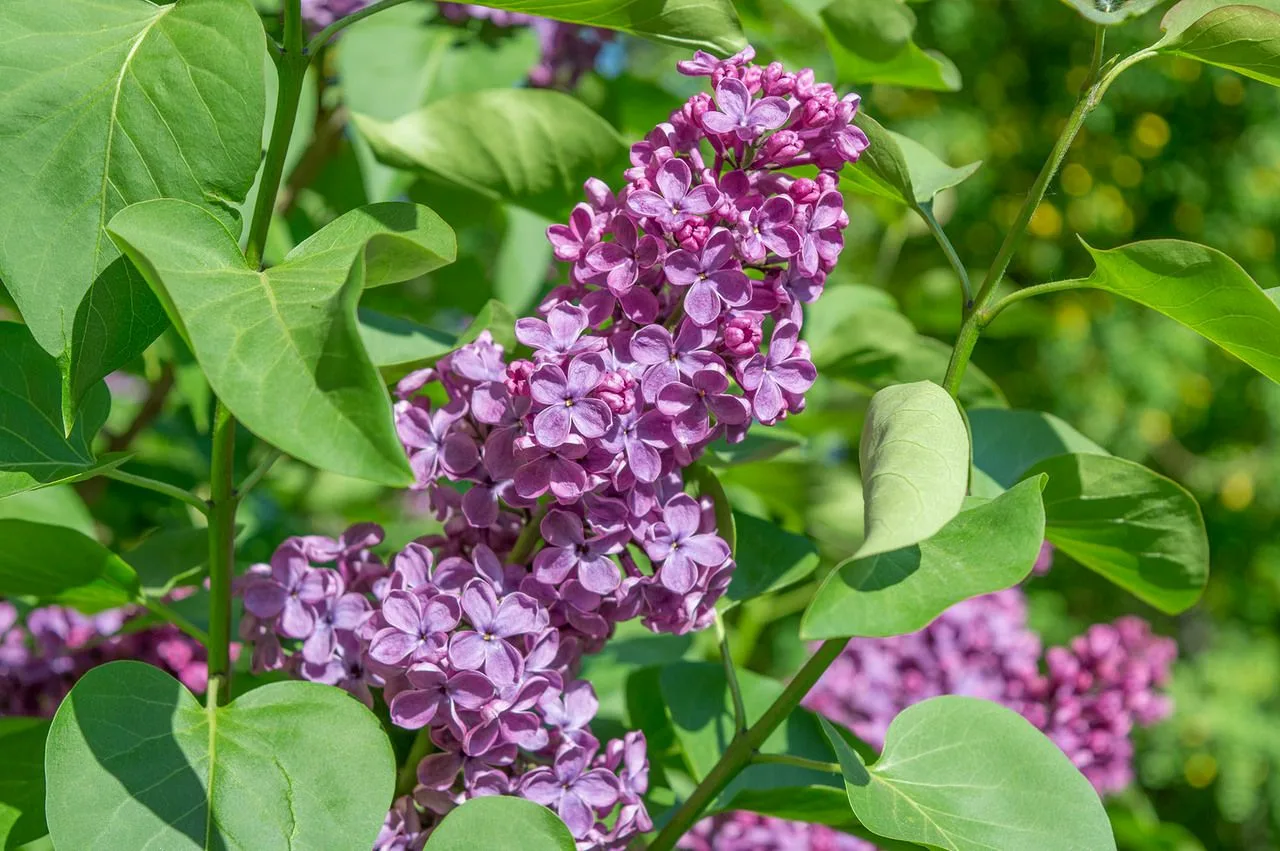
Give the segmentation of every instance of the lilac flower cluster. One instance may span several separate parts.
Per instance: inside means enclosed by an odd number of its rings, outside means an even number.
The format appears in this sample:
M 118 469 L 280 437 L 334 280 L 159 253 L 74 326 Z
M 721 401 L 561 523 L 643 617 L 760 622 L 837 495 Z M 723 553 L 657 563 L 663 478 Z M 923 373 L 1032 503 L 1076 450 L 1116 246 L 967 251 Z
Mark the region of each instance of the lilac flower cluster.
M 567 224 L 551 226 L 547 235 L 569 276 L 515 332 L 532 357 L 512 359 L 488 332 L 397 385 L 396 425 L 427 506 L 443 524 L 443 533 L 417 539 L 385 563 L 375 553 L 382 530 L 365 523 L 338 538 L 298 537 L 283 542 L 269 564 L 254 566 L 238 584 L 247 613 L 240 624 L 258 670 L 285 669 L 303 678 L 340 686 L 369 703 L 380 688 L 395 725 L 427 731 L 435 750 L 418 765 L 419 786 L 390 812 L 377 848 L 418 848 L 441 815 L 471 796 L 518 794 L 558 811 L 583 849 L 620 849 L 652 826 L 643 804 L 648 766 L 640 732 L 601 745 L 589 729 L 598 705 L 590 685 L 573 677 L 581 656 L 601 648 L 617 623 L 639 617 L 655 632 L 684 633 L 708 626 L 734 568 L 728 544 L 717 535 L 712 502 L 687 495 L 683 473 L 715 439 L 742 440 L 753 420 L 768 426 L 801 409 L 816 372 L 799 337 L 803 304 L 817 297 L 839 253 L 846 219 L 836 185 L 838 168 L 857 159 L 867 140 L 851 123 L 858 98 L 841 98 L 811 75 L 751 65 L 749 51 L 722 62 L 700 52 L 680 70 L 713 79 L 716 96 L 697 95 L 634 148 L 621 192 L 593 178 Z M 809 167 L 814 177 L 794 176 L 796 167 Z
M 194 692 L 203 692 L 208 684 L 205 650 L 201 644 L 168 625 L 122 634 L 121 629 L 137 612 L 131 609 L 113 609 L 89 616 L 63 606 L 46 606 L 29 610 L 23 617 L 13 604 L 0 599 L 0 715 L 51 716 L 79 677 L 91 668 L 110 661 L 129 659 L 147 662 L 172 673 Z
M 528 26 L 537 35 L 540 48 L 540 61 L 528 72 L 529 83 L 535 87 L 573 89 L 583 75 L 594 68 L 603 47 L 614 39 L 614 33 L 608 30 L 568 23 L 506 10 L 477 5 L 441 2 L 438 6 L 443 17 L 452 21 L 484 20 L 500 28 Z
M 730 812 L 701 820 L 676 846 L 687 851 L 875 851 L 875 847 L 861 839 L 826 826 L 778 819 L 747 812 Z

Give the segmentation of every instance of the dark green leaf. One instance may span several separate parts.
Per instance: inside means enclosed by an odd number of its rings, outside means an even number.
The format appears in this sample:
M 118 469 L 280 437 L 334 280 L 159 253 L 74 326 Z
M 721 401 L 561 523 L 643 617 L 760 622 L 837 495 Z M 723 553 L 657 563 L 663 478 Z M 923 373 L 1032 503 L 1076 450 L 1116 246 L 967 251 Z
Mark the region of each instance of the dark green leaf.
M 808 538 L 785 531 L 769 521 L 742 512 L 734 512 L 736 535 L 735 559 L 736 565 L 732 579 L 724 598 L 730 605 L 784 588 L 805 578 L 815 570 L 819 562 L 818 550 Z
M 1162 22 L 1166 34 L 1156 46 L 1161 52 L 1174 54 L 1232 70 L 1249 77 L 1274 85 L 1280 85 L 1280 0 L 1250 0 L 1246 3 L 1224 3 L 1219 0 L 1184 0 L 1169 10 Z
M 158 669 L 138 662 L 114 662 L 87 672 L 62 703 L 50 728 L 45 767 L 48 781 L 47 817 L 53 841 L 59 848 L 82 848 L 265 851 L 310 848 L 365 848 L 371 846 L 393 797 L 395 766 L 391 747 L 376 717 L 350 696 L 334 687 L 298 681 L 267 684 L 211 712 L 199 704 L 181 684 Z
M 191 528 L 187 529 L 163 529 L 155 531 L 126 553 L 129 563 L 137 574 L 143 591 L 150 597 L 162 598 L 177 587 L 194 584 L 207 573 L 209 538 L 208 529 Z
M 0 849 L 13 849 L 47 834 L 44 813 L 45 780 L 44 773 L 44 752 L 49 723 L 46 718 L 0 717 L 0 752 L 5 756 L 0 762 Z
M 440 825 L 431 834 L 424 851 L 532 851 L 575 851 L 575 843 L 568 829 L 555 813 L 545 807 L 521 798 L 506 796 L 489 796 L 472 799 L 449 813 Z
M 707 448 L 706 463 L 710 466 L 723 468 L 769 460 L 789 451 L 803 447 L 806 443 L 804 436 L 785 429 L 773 428 L 767 434 L 760 431 L 752 431 L 741 441 L 731 444 L 722 438 L 711 443 Z
M 1272 379 L 1280 382 L 1280 308 L 1233 259 L 1213 248 L 1179 240 L 1156 240 L 1134 243 L 1109 250 L 1095 249 L 1086 245 L 1097 266 L 1090 277 L 1069 282 L 1082 287 L 1092 287 L 1112 292 L 1160 312 L 1197 332 Z
M 133 569 L 119 557 L 94 540 L 70 528 L 16 519 L 0 519 L 0 540 L 5 542 L 0 549 L 0 596 L 19 597 L 24 596 L 67 605 L 89 612 L 98 611 L 134 602 L 139 590 L 139 580 Z
M 368 280 L 389 284 L 401 275 L 412 277 L 449 259 L 435 215 L 407 204 L 376 205 L 345 215 L 294 249 L 283 264 L 260 273 L 249 266 L 230 233 L 213 216 L 186 202 L 163 200 L 138 204 L 116 215 L 108 229 L 161 295 L 173 322 L 186 339 L 215 392 L 246 427 L 294 457 L 324 469 L 392 485 L 408 484 L 412 476 L 394 428 L 390 401 L 382 381 L 361 342 L 355 317 L 356 303 Z M 387 225 L 378 233 L 375 222 Z
M 1030 574 L 1045 535 L 1045 516 L 1041 502 L 1042 476 L 1018 485 L 991 501 L 971 499 L 970 505 L 930 538 L 904 548 L 844 562 L 828 576 L 805 612 L 800 631 L 803 639 L 822 639 L 855 636 L 881 637 L 910 634 L 926 626 L 949 607 L 965 599 L 1012 587 Z
M 1142 15 L 1165 0 L 1063 0 L 1063 2 L 1075 9 L 1081 16 L 1092 23 L 1104 25 L 1114 25 Z
M 712 469 L 699 463 L 687 469 L 687 477 L 698 485 L 698 497 L 709 497 L 713 503 L 718 535 L 728 544 L 731 552 L 737 551 L 735 514 L 719 479 Z
M 857 191 L 890 199 L 914 208 L 930 203 L 939 192 L 957 185 L 972 175 L 982 164 L 980 160 L 960 167 L 950 167 L 919 142 L 886 129 L 866 113 L 860 112 L 854 121 L 867 135 L 871 144 L 849 173 L 850 184 Z
M 926 381 L 892 386 L 878 392 L 871 401 L 861 439 L 860 456 L 866 506 L 866 537 L 856 556 L 860 558 L 908 546 L 933 536 L 961 510 L 968 483 L 969 445 L 965 424 L 954 400 L 938 385 Z
M 883 755 L 870 768 L 825 719 L 821 723 L 838 755 L 850 804 L 863 825 L 877 835 L 957 851 L 989 851 L 993 849 L 1053 851 L 1114 851 L 1115 844 L 1101 799 L 1063 752 L 1020 715 L 993 702 L 947 695 L 927 700 L 902 711 L 889 726 Z
M 358 328 L 362 343 L 385 380 L 394 381 L 415 370 L 431 365 L 445 355 L 465 344 L 474 341 L 481 331 L 489 330 L 494 339 L 509 352 L 515 346 L 514 331 L 515 317 L 505 305 L 491 299 L 462 334 L 458 337 L 408 320 L 364 308 L 358 310 Z
M 600 651 L 583 657 L 580 677 L 591 683 L 600 702 L 599 716 L 625 722 L 627 715 L 625 703 L 626 682 L 631 675 L 642 668 L 674 662 L 682 658 L 692 645 L 692 635 L 655 634 L 641 625 L 639 619 L 618 624 L 615 633 Z
M 560 92 L 532 89 L 502 89 L 447 97 L 387 124 L 357 113 L 355 123 L 380 160 L 394 166 L 422 172 L 432 178 L 499 200 L 510 202 L 550 218 L 561 218 L 582 196 L 582 183 L 590 176 L 610 173 L 626 149 L 614 128 L 576 99 Z
M 877 83 L 943 91 L 956 91 L 962 86 L 959 71 L 951 61 L 936 52 L 923 50 L 910 39 L 916 23 L 914 14 L 903 3 L 890 0 L 836 0 L 822 8 L 820 15 L 827 32 L 828 47 L 834 59 L 841 82 L 861 84 Z
M 200 204 L 239 233 L 235 204 L 245 197 L 258 168 L 264 112 L 263 60 L 266 46 L 259 17 L 247 0 L 187 0 L 175 5 L 157 5 L 141 0 L 6 0 L 0 7 L 0 123 L 0 172 L 6 176 L 0 211 L 0 274 L 40 345 L 63 364 L 68 410 L 106 374 L 140 353 L 163 328 L 164 316 L 102 230 L 114 214 L 129 204 L 162 196 Z
M 106 420 L 111 406 L 111 397 L 104 383 L 99 381 L 84 400 L 81 414 L 68 436 L 62 428 L 62 399 L 58 365 L 35 341 L 26 327 L 12 322 L 0 322 L 0 498 L 23 491 L 86 478 L 123 462 L 124 456 L 95 459 L 90 442 Z
M 1182 486 L 1132 461 L 1098 454 L 1069 454 L 1051 458 L 1033 466 L 1026 476 L 1048 474 L 1049 481 L 1044 493 L 1047 538 L 1064 553 L 1162 611 L 1177 614 L 1197 602 L 1209 575 L 1209 548 L 1203 520 L 1194 498 Z
M 988 476 L 1002 488 L 1014 486 L 1031 466 L 1047 458 L 1068 453 L 1108 455 L 1105 449 L 1101 448 L 1060 419 L 1050 414 L 1027 410 L 978 409 L 968 411 L 973 447 L 973 462 L 975 468 Z

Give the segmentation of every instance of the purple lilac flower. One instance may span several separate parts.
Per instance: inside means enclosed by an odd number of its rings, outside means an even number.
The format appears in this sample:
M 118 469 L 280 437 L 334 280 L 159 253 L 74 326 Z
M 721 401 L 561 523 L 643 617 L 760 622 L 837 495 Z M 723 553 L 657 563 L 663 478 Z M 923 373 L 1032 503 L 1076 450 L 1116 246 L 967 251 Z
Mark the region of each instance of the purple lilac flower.
M 612 810 L 619 797 L 620 791 L 617 776 L 605 768 L 588 768 L 593 752 L 577 744 L 570 743 L 565 745 L 556 756 L 553 766 L 549 768 L 538 768 L 526 774 L 521 783 L 520 792 L 523 797 L 555 809 L 576 838 L 584 838 L 592 828 L 598 815 Z

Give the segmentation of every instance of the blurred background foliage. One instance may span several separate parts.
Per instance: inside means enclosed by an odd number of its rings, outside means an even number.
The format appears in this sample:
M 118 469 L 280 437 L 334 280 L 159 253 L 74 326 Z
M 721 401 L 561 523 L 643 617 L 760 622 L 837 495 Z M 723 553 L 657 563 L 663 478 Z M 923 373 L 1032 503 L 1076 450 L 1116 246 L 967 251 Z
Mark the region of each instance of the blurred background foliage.
M 1139 786 L 1109 803 L 1121 846 L 1129 850 L 1270 849 L 1280 845 L 1280 532 L 1280 388 L 1173 322 L 1097 291 L 1075 291 L 1025 303 L 1003 315 L 979 345 L 974 363 L 982 370 L 965 385 L 969 400 L 1053 412 L 1113 452 L 1147 464 L 1189 486 L 1203 506 L 1211 540 L 1213 574 L 1202 604 L 1178 619 L 1165 618 L 1067 561 L 1027 586 L 1035 626 L 1048 644 L 1065 642 L 1087 624 L 1138 611 L 1180 642 L 1174 718 L 1139 738 Z M 906 6 L 917 21 L 909 50 L 868 39 L 862 56 L 836 44 L 832 30 L 863 25 L 869 8 L 892 0 L 842 0 L 824 10 L 816 0 L 738 0 L 739 11 L 757 51 L 862 92 L 864 110 L 954 165 L 983 161 L 975 176 L 939 197 L 934 209 L 975 278 L 985 270 L 1084 82 L 1091 46 L 1090 26 L 1058 0 L 936 0 Z M 414 2 L 356 26 L 329 49 L 303 111 L 270 254 L 277 259 L 321 224 L 360 204 L 406 194 L 435 208 L 459 233 L 459 263 L 410 285 L 372 290 L 363 306 L 455 331 L 491 297 L 527 313 L 554 277 L 542 216 L 397 172 L 377 163 L 348 125 L 353 111 L 386 121 L 456 92 L 520 84 L 539 51 L 529 30 L 436 16 L 432 4 Z M 1264 287 L 1280 286 L 1280 90 L 1183 59 L 1156 58 L 1124 74 L 1089 119 L 1009 272 L 1019 286 L 1088 274 L 1092 266 L 1078 238 L 1103 249 L 1139 239 L 1175 237 L 1215 246 L 1233 256 Z M 959 324 L 959 283 L 934 240 L 913 213 L 882 199 L 859 197 L 851 203 L 846 251 L 810 324 L 814 352 L 834 351 L 805 413 L 780 430 L 793 438 L 753 447 L 758 462 L 719 470 L 735 507 L 812 536 L 824 558 L 818 577 L 857 546 L 862 524 L 856 445 L 869 392 L 886 381 L 942 376 L 947 348 Z M 105 439 L 136 452 L 135 472 L 195 488 L 208 468 L 209 390 L 171 332 L 127 372 L 112 377 L 114 406 Z M 263 559 L 289 534 L 335 533 L 356 519 L 382 522 L 393 547 L 439 528 L 415 498 L 285 461 L 243 509 L 240 554 L 246 564 Z M 632 141 L 644 135 L 702 83 L 675 74 L 676 50 L 626 39 L 610 41 L 573 91 Z M 97 480 L 0 501 L 0 517 L 51 507 L 83 526 L 85 502 L 101 539 L 128 548 L 154 528 L 191 526 L 187 509 L 120 482 Z M 813 584 L 741 606 L 730 615 L 737 661 L 768 674 L 789 676 L 805 653 L 795 629 Z M 627 633 L 591 665 L 605 716 L 627 721 L 622 681 L 635 666 L 712 652 L 703 639 L 649 639 Z M 1125 54 L 1157 40 L 1160 9 L 1108 33 L 1108 50 Z M 237 442 L 246 470 L 252 440 Z M 271 2 L 262 2 L 263 19 L 275 26 Z

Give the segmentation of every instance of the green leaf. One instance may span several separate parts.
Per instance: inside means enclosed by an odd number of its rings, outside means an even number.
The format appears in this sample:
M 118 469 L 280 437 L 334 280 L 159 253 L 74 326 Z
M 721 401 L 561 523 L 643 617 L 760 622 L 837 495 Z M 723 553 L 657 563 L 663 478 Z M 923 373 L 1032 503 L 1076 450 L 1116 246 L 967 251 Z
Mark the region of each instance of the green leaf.
M 1146 13 L 1165 0 L 1063 0 L 1063 2 L 1075 9 L 1082 17 L 1093 23 L 1108 26 L 1122 23 L 1129 19 L 1138 17 Z
M 700 49 L 727 56 L 740 50 L 748 45 L 731 0 L 658 0 L 642 5 L 626 0 L 592 0 L 570 4 L 553 0 L 493 0 L 488 7 L 595 27 L 616 30 L 689 51 Z
M 801 638 L 808 640 L 857 636 L 880 637 L 909 634 L 923 628 L 950 607 L 963 600 L 1012 587 L 1029 575 L 1045 537 L 1045 515 L 1040 499 L 1045 477 L 1038 477 L 1019 484 L 993 500 L 970 499 L 970 505 L 932 537 L 904 548 L 863 558 L 846 560 L 827 576 L 805 613 L 800 627 Z
M 899 714 L 888 727 L 883 755 L 870 768 L 824 718 L 821 722 L 843 768 L 847 793 L 854 813 L 873 834 L 954 851 L 1114 851 L 1115 845 L 1105 811 L 1096 792 L 1057 746 L 1017 713 L 989 701 L 945 695 L 918 703 Z
M 68 485 L 60 485 L 27 491 L 0 500 L 0 518 L 25 520 L 67 527 L 91 538 L 96 536 L 95 522 L 86 505 L 74 488 Z
M 785 531 L 769 521 L 742 512 L 734 512 L 736 543 L 734 554 L 736 565 L 732 579 L 724 597 L 730 606 L 751 598 L 770 593 L 800 581 L 810 575 L 818 567 L 819 559 L 816 547 L 808 538 Z
M 194 584 L 207 573 L 209 530 L 201 528 L 175 528 L 156 530 L 126 553 L 129 563 L 137 574 L 143 593 L 158 599 L 164 597 L 177 587 Z
M 502 89 L 447 97 L 387 124 L 356 113 L 355 124 L 381 161 L 393 166 L 413 170 L 446 184 L 471 190 L 491 199 L 506 201 L 550 218 L 559 219 L 582 196 L 582 183 L 590 176 L 609 173 L 619 162 L 626 149 L 618 133 L 602 118 L 573 97 L 555 91 L 531 89 Z
M 841 82 L 863 84 L 886 84 L 942 91 L 957 91 L 961 86 L 960 72 L 950 60 L 936 52 L 923 50 L 911 40 L 916 24 L 915 15 L 904 3 L 887 0 L 836 0 L 822 8 L 820 17 L 827 33 L 827 41 Z
M 47 815 L 54 844 L 61 848 L 146 848 L 263 851 L 309 848 L 364 848 L 372 845 L 394 793 L 395 762 L 391 747 L 375 715 L 338 688 L 307 682 L 275 682 L 253 690 L 227 705 L 208 711 L 178 682 L 157 668 L 137 662 L 114 662 L 87 672 L 62 703 L 50 728 L 45 765 L 48 782 Z
M 1095 249 L 1085 244 L 1097 266 L 1090 277 L 1068 283 L 1109 291 L 1155 310 L 1183 324 L 1229 352 L 1274 381 L 1280 381 L 1280 308 L 1233 259 L 1213 248 L 1179 240 L 1156 240 L 1133 243 L 1109 250 Z
M 1162 22 L 1166 35 L 1154 46 L 1161 52 L 1185 57 L 1232 70 L 1251 78 L 1280 87 L 1280 0 L 1250 0 L 1246 3 L 1223 3 L 1218 0 L 1183 0 L 1168 11 Z
M 49 724 L 47 719 L 10 716 L 0 718 L 0 752 L 5 756 L 0 762 L 0 849 L 11 849 L 44 836 L 47 832 L 44 814 L 45 781 L 44 772 L 44 753 Z
M 890 387 L 878 392 L 871 401 L 861 439 L 860 460 L 866 505 L 865 540 L 855 556 L 862 558 L 915 544 L 935 534 L 960 511 L 968 485 L 969 445 L 965 424 L 953 399 L 938 385 L 924 381 Z
M 132 203 L 165 196 L 199 204 L 239 232 L 235 203 L 244 198 L 258 169 L 264 112 L 263 60 L 266 44 L 258 15 L 247 0 L 186 0 L 174 5 L 156 5 L 145 0 L 5 0 L 0 11 L 0 127 L 0 170 L 6 177 L 0 215 L 0 274 L 39 344 L 62 363 L 68 412 L 101 378 L 140 353 L 164 327 L 164 316 L 154 299 L 108 239 L 103 227 L 117 211 Z
M 885 128 L 864 112 L 859 112 L 854 123 L 865 132 L 871 144 L 848 174 L 851 187 L 856 191 L 900 202 L 914 209 L 931 202 L 939 192 L 957 185 L 975 173 L 982 164 L 980 160 L 958 167 L 949 166 L 919 142 Z
M 727 544 L 732 552 L 736 552 L 737 545 L 736 526 L 736 515 L 718 477 L 712 469 L 700 463 L 696 463 L 687 469 L 686 476 L 697 484 L 698 497 L 711 497 L 718 534 Z
M 506 212 L 506 230 L 496 256 L 494 270 L 494 292 L 500 302 L 510 306 L 518 314 L 528 313 L 534 306 L 549 277 L 548 272 L 553 261 L 553 250 L 545 231 L 553 223 L 541 216 L 517 207 L 509 207 Z
M 0 549 L 0 596 L 28 597 L 71 606 L 90 613 L 134 602 L 139 592 L 139 580 L 132 567 L 94 540 L 70 528 L 18 519 L 0 519 L 0 539 L 6 543 Z
M 491 299 L 462 334 L 457 336 L 399 317 L 391 316 L 364 308 L 358 310 L 358 330 L 363 344 L 374 364 L 387 382 L 395 381 L 413 371 L 431 365 L 447 354 L 476 339 L 482 331 L 489 330 L 494 339 L 509 352 L 515 347 L 514 329 L 515 317 L 503 303 Z
M 693 635 L 656 634 L 642 626 L 639 620 L 618 623 L 614 634 L 599 652 L 583 657 L 580 677 L 591 683 L 600 701 L 599 717 L 608 718 L 621 722 L 626 720 L 625 691 L 627 680 L 635 672 L 645 667 L 670 663 L 680 660 L 692 646 Z
M 81 414 L 68 435 L 63 429 L 59 368 L 55 360 L 39 347 L 26 327 L 13 322 L 0 322 L 0 498 L 24 491 L 88 478 L 123 462 L 125 455 L 115 455 L 97 460 L 91 448 L 92 439 L 106 421 L 111 405 L 111 397 L 104 383 L 99 380 L 84 400 Z
M 471 799 L 448 814 L 438 827 L 433 830 L 423 851 L 474 851 L 479 848 L 488 851 L 574 851 L 576 846 L 571 833 L 557 815 L 547 808 L 521 798 L 506 796 L 488 796 Z
M 1107 451 L 1055 416 L 1038 411 L 998 409 L 978 409 L 967 411 L 972 438 L 974 467 L 991 478 L 1002 488 L 1012 487 L 1032 465 L 1047 458 L 1068 453 L 1108 455 Z
M 1025 475 L 1049 474 L 1049 482 L 1045 490 L 1046 538 L 1064 553 L 1162 611 L 1175 614 L 1191 607 L 1200 597 L 1208 578 L 1210 549 L 1201 513 L 1192 495 L 1180 485 L 1132 461 L 1098 454 L 1069 454 L 1051 458 L 1033 466 Z
M 705 458 L 708 466 L 723 468 L 754 463 L 771 459 L 790 451 L 803 447 L 808 442 L 804 436 L 783 428 L 772 428 L 767 432 L 751 432 L 741 441 L 731 444 L 722 438 L 709 444 Z
M 214 217 L 194 205 L 163 199 L 136 205 L 116 215 L 109 227 L 112 236 L 144 273 L 165 303 L 171 318 L 190 346 L 216 394 L 248 429 L 292 456 L 320 468 L 395 486 L 407 484 L 412 476 L 393 426 L 391 403 L 381 379 L 359 339 L 355 305 L 368 280 L 382 285 L 446 262 L 447 252 L 433 214 L 409 204 L 374 205 L 341 217 L 290 252 L 285 262 L 262 273 L 250 267 L 232 236 Z

